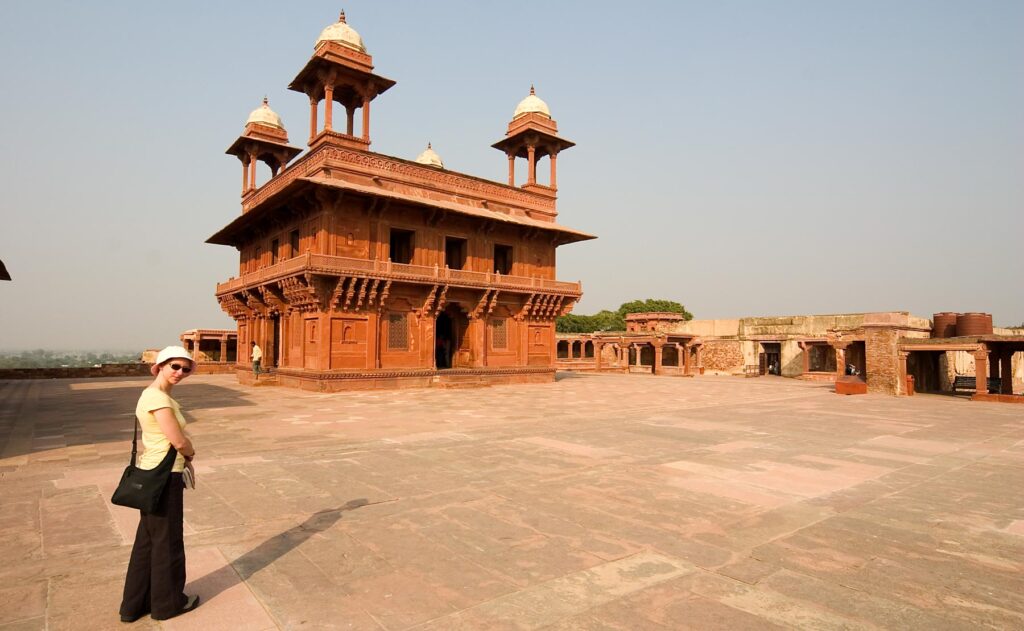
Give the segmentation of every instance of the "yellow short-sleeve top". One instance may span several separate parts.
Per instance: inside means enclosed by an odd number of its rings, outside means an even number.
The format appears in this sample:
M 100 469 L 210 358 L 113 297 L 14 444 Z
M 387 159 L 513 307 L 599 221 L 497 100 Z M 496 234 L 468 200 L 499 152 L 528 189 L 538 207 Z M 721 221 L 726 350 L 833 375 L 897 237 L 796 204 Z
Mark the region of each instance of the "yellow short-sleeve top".
M 146 388 L 140 396 L 136 409 L 136 414 L 142 429 L 142 440 L 144 451 L 138 460 L 137 466 L 142 469 L 153 469 L 160 463 L 167 454 L 171 446 L 170 442 L 162 431 L 156 418 L 154 412 L 163 408 L 171 408 L 182 430 L 184 430 L 186 422 L 180 410 L 178 403 L 166 393 L 152 386 Z M 185 464 L 184 457 L 179 453 L 176 458 L 172 472 L 183 472 Z

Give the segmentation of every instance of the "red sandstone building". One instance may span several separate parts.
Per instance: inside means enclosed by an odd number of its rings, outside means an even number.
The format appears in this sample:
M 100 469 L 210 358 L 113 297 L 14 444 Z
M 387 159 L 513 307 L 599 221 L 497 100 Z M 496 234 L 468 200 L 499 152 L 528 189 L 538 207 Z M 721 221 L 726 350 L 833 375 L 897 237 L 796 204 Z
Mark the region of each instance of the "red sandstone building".
M 448 381 L 544 381 L 554 379 L 556 317 L 568 312 L 581 295 L 581 284 L 556 280 L 556 247 L 594 237 L 556 223 L 556 163 L 559 152 L 574 145 L 560 136 L 546 104 L 532 90 L 516 109 L 504 137 L 493 145 L 507 155 L 508 183 L 499 183 L 445 169 L 439 156 L 429 147 L 415 161 L 370 152 L 371 103 L 396 83 L 377 74 L 360 37 L 342 17 L 317 39 L 313 55 L 288 87 L 308 97 L 310 105 L 308 152 L 290 145 L 283 123 L 266 102 L 251 114 L 240 137 L 226 150 L 242 162 L 242 214 L 207 241 L 240 250 L 239 276 L 217 285 L 216 296 L 222 308 L 237 322 L 238 361 L 247 363 L 250 341 L 258 342 L 264 353 L 264 366 L 276 367 L 279 383 L 317 390 L 427 384 Z M 516 158 L 526 160 L 526 182 L 516 185 Z M 268 165 L 271 179 L 257 186 L 257 162 Z M 537 164 L 547 157 L 549 182 L 538 182 Z

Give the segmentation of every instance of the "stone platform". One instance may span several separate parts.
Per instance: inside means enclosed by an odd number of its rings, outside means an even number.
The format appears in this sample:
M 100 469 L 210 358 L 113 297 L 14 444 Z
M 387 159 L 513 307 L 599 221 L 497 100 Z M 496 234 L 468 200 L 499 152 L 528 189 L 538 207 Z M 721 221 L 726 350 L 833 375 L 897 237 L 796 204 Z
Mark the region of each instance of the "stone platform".
M 279 388 L 248 388 L 226 375 L 198 375 L 177 389 L 197 447 L 198 490 L 185 492 L 189 592 L 203 597 L 200 609 L 176 620 L 121 625 L 116 614 L 137 514 L 107 502 L 128 457 L 134 403 L 147 378 L 0 381 L 0 630 L 125 629 L 488 629 L 618 630 L 814 628 L 999 629 L 1024 627 L 1024 420 L 1019 407 L 932 395 L 835 397 L 830 383 L 717 377 L 682 379 L 617 375 L 561 375 L 554 384 L 323 394 Z

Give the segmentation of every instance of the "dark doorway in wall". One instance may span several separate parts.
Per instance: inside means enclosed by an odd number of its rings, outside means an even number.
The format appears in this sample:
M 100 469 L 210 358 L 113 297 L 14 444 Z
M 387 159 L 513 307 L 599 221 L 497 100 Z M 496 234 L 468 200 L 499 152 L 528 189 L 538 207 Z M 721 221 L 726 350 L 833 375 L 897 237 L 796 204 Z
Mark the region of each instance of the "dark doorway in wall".
M 468 320 L 466 316 L 456 304 L 450 304 L 438 315 L 435 325 L 435 368 L 440 369 L 446 369 L 460 367 L 459 350 L 465 342 L 465 334 L 468 324 Z
M 556 353 L 556 357 L 559 359 L 565 359 L 569 358 L 570 341 L 565 340 L 560 340 L 557 342 Z
M 464 269 L 467 258 L 467 240 L 455 237 L 445 237 L 445 263 L 448 268 L 458 270 Z
M 412 262 L 414 250 L 414 231 L 392 228 L 390 231 L 390 258 L 393 263 L 408 264 Z
M 280 365 L 280 352 L 281 330 L 281 320 L 279 314 L 275 314 L 271 317 L 272 337 L 271 362 L 270 367 L 276 367 Z
M 274 239 L 271 243 L 271 264 L 277 264 L 280 252 L 280 244 L 278 239 Z
M 864 341 L 857 341 L 850 343 L 846 350 L 846 361 L 847 365 L 852 364 L 855 369 L 857 374 L 866 379 L 867 375 L 866 366 L 866 350 Z
M 511 274 L 513 261 L 513 250 L 512 246 L 503 245 L 499 244 L 495 244 L 494 249 L 494 263 L 493 272 L 505 275 Z
M 760 354 L 759 362 L 760 374 L 781 375 L 781 343 L 761 343 L 762 351 Z
M 300 234 L 298 230 L 292 230 L 289 235 L 290 257 L 297 257 L 300 253 Z

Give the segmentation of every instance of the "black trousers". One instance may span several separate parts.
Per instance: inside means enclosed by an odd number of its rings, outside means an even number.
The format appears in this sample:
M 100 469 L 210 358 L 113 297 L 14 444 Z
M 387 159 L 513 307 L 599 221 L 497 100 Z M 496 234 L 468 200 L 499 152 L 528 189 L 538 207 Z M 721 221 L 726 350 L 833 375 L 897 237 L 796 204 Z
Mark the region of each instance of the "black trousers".
M 188 600 L 183 591 L 186 579 L 185 559 L 183 539 L 183 479 L 181 473 L 172 473 L 155 513 L 140 512 L 140 520 L 126 576 L 120 615 L 135 617 L 150 613 L 158 617 L 168 617 L 178 613 Z

